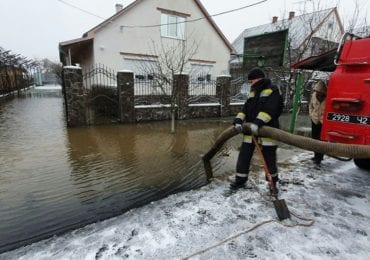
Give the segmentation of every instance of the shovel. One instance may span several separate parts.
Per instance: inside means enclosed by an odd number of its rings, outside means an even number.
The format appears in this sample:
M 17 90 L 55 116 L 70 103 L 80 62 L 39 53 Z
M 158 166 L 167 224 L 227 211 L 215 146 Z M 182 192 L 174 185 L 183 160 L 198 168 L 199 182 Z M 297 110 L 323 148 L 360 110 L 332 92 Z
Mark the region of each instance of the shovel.
M 273 181 L 262 152 L 260 147 L 255 137 L 253 135 L 252 138 L 260 158 L 263 164 L 263 166 L 265 173 L 266 179 L 267 179 L 274 198 L 273 203 L 278 217 L 280 221 L 286 219 L 290 218 L 290 213 L 288 208 L 284 199 L 278 199 L 278 194 L 275 185 L 273 185 Z

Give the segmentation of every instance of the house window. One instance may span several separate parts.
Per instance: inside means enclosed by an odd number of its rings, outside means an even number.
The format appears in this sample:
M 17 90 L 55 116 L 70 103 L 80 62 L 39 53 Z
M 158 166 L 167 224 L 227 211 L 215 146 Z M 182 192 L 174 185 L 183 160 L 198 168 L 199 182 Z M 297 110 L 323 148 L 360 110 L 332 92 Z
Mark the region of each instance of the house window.
M 125 58 L 124 61 L 124 68 L 130 70 L 134 73 L 136 81 L 137 80 L 153 80 L 153 76 L 152 72 L 156 67 L 156 61 L 150 60 L 139 59 L 135 59 Z
M 184 40 L 185 38 L 185 17 L 178 16 L 170 14 L 165 13 L 161 13 L 161 36 L 163 37 L 167 37 L 179 39 Z

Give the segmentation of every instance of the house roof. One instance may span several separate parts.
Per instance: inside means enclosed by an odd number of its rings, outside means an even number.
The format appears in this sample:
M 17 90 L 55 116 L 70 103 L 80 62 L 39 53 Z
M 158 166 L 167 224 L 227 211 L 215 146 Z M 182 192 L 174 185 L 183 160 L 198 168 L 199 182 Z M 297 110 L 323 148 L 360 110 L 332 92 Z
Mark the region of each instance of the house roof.
M 135 1 L 128 5 L 124 8 L 113 15 L 104 21 L 83 34 L 83 38 L 86 37 L 94 37 L 94 34 L 100 29 L 106 25 L 110 23 L 120 16 L 126 13 L 131 10 L 131 9 L 145 0 L 135 0 Z M 193 0 L 199 8 L 203 14 L 204 16 L 212 26 L 228 48 L 229 48 L 231 52 L 234 52 L 234 49 L 230 42 L 227 40 L 225 36 L 220 29 L 216 24 L 213 19 L 205 8 L 199 0 Z
M 336 56 L 337 52 L 337 48 L 335 48 L 331 50 L 323 53 L 319 55 L 309 57 L 305 59 L 295 63 L 290 66 L 295 69 L 316 70 L 320 71 L 331 72 L 335 70 L 336 66 L 334 63 L 334 60 Z
M 81 52 L 84 48 L 85 50 L 87 46 L 92 45 L 94 39 L 92 38 L 94 37 L 86 37 L 82 38 L 79 38 L 67 41 L 61 42 L 59 44 L 59 55 L 60 61 L 62 61 L 63 62 L 68 55 L 69 55 L 66 50 L 66 48 L 68 48 L 70 53 L 76 53 Z
M 78 43 L 89 42 L 93 40 L 93 37 L 89 36 L 91 37 L 85 37 L 74 39 L 68 41 L 60 42 L 59 45 L 61 46 L 65 46 L 72 45 Z
M 270 32 L 280 31 L 285 29 L 289 29 L 289 37 L 291 41 L 291 45 L 293 49 L 298 48 L 301 44 L 305 42 L 306 38 L 308 37 L 306 28 L 311 32 L 315 32 L 322 23 L 333 13 L 336 17 L 336 18 L 343 33 L 343 27 L 340 20 L 336 7 L 331 8 L 319 11 L 296 16 L 290 19 L 286 19 L 278 21 L 274 23 L 270 23 L 250 28 L 245 29 L 234 41 L 232 45 L 238 54 L 243 53 L 244 49 L 244 38 L 259 35 Z

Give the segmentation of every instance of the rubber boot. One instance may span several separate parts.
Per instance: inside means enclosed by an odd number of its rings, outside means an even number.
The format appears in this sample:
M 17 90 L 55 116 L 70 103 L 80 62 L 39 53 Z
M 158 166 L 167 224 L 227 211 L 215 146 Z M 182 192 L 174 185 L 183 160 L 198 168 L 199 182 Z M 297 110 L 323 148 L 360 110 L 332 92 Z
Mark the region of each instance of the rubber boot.
M 249 178 L 245 177 L 236 176 L 235 179 L 235 181 L 230 184 L 230 189 L 236 190 L 241 188 L 245 188 L 245 185 L 248 179 Z

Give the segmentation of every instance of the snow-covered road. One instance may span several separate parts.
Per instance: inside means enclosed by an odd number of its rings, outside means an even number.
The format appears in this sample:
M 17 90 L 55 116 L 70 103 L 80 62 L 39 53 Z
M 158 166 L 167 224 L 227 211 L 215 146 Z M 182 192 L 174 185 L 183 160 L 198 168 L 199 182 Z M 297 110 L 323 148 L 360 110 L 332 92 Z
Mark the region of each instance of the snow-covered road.
M 294 217 L 279 223 L 272 202 L 265 199 L 266 185 L 259 162 L 255 162 L 248 187 L 229 196 L 224 196 L 229 184 L 226 176 L 219 176 L 208 185 L 196 190 L 176 194 L 108 220 L 90 225 L 62 236 L 49 239 L 0 255 L 0 259 L 181 259 L 191 256 L 190 259 L 244 259 L 248 258 L 265 259 L 369 259 L 370 251 L 370 173 L 357 169 L 352 162 L 343 162 L 327 157 L 320 168 L 315 167 L 309 159 L 312 155 L 308 152 L 293 148 L 287 146 L 284 157 L 279 161 L 280 177 L 289 182 L 284 186 L 280 186 L 281 198 L 285 199 L 291 212 L 314 221 L 311 226 L 294 226 L 298 224 L 310 224 L 310 222 Z

